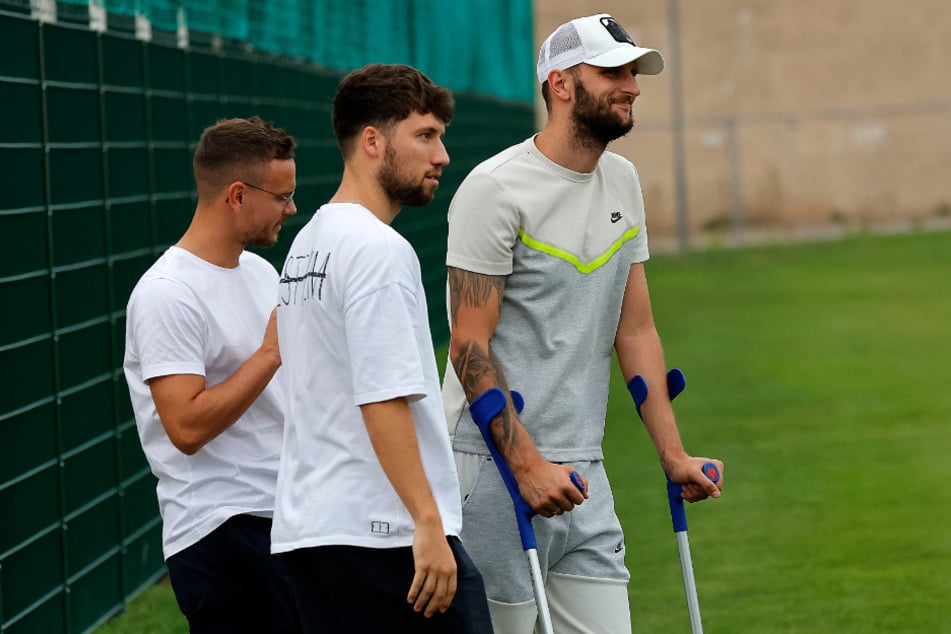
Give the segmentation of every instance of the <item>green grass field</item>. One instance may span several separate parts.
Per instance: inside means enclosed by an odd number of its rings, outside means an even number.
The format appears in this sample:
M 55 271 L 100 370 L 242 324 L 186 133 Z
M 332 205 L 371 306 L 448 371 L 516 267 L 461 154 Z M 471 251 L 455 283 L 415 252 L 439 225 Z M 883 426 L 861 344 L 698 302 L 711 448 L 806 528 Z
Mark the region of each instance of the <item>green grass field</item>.
M 951 494 L 943 478 L 951 447 L 951 232 L 882 237 L 860 236 L 842 241 L 656 256 L 647 264 L 654 309 L 669 365 L 685 369 L 688 387 L 675 406 L 687 451 L 724 459 L 726 488 L 722 499 L 687 507 L 690 538 L 705 630 L 709 634 L 897 632 L 951 634 Z M 677 550 L 667 511 L 662 472 L 619 376 L 615 376 L 608 416 L 605 459 L 626 533 L 634 629 L 638 634 L 689 632 Z M 166 633 L 186 631 L 167 585 L 150 589 L 96 633 Z

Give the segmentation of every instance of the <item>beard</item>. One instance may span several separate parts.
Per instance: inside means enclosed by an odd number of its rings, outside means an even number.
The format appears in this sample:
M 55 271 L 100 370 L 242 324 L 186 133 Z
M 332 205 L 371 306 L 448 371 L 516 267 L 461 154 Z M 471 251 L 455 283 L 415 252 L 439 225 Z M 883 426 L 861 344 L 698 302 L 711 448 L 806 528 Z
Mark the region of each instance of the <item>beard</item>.
M 432 201 L 435 195 L 435 189 L 428 189 L 422 179 L 415 181 L 401 170 L 396 152 L 392 145 L 387 145 L 384 155 L 384 160 L 378 175 L 378 180 L 381 187 L 389 198 L 403 206 L 423 206 Z
M 599 99 L 587 91 L 579 76 L 576 82 L 576 101 L 570 117 L 575 125 L 575 136 L 582 146 L 595 144 L 603 148 L 610 142 L 627 134 L 634 126 L 633 113 L 629 114 L 626 121 L 613 108 L 612 102 L 607 98 Z
M 246 244 L 255 247 L 265 248 L 274 246 L 277 242 L 278 237 L 276 232 L 273 231 L 266 234 L 263 233 L 252 237 L 244 242 Z
M 244 237 L 243 244 L 255 247 L 265 248 L 274 246 L 278 240 L 278 230 L 273 226 L 263 229 L 263 228 L 253 233 L 247 233 Z

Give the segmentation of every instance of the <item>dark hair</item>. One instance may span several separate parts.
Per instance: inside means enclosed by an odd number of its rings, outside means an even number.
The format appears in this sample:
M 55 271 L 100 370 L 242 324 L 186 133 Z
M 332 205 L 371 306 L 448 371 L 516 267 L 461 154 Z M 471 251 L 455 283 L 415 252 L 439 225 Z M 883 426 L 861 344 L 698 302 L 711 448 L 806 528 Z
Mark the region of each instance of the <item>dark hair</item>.
M 340 82 L 334 101 L 332 121 L 338 144 L 345 159 L 352 153 L 353 141 L 367 126 L 378 127 L 385 131 L 414 113 L 423 114 L 431 113 L 448 125 L 453 115 L 455 101 L 450 91 L 433 83 L 428 77 L 413 67 L 402 65 L 371 64 L 347 74 Z
M 257 170 L 273 160 L 294 159 L 295 140 L 282 129 L 274 127 L 271 123 L 262 121 L 257 115 L 247 119 L 239 118 L 222 119 L 203 131 L 194 153 L 193 166 L 196 183 L 209 185 L 217 190 L 233 181 L 251 177 L 241 175 L 249 169 Z

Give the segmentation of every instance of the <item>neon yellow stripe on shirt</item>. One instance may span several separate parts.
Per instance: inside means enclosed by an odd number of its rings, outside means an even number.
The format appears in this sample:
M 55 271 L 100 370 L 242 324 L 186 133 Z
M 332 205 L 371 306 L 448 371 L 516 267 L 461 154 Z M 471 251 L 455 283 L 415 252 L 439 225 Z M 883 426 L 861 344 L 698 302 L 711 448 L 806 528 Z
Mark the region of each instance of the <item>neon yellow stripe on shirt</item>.
M 578 271 L 584 274 L 589 274 L 603 265 L 622 247 L 625 242 L 635 237 L 639 232 L 639 227 L 634 227 L 626 232 L 605 251 L 602 255 L 588 263 L 584 263 L 575 255 L 563 250 L 536 240 L 528 236 L 521 228 L 519 232 L 519 237 L 526 246 L 533 249 L 564 260 L 575 266 Z

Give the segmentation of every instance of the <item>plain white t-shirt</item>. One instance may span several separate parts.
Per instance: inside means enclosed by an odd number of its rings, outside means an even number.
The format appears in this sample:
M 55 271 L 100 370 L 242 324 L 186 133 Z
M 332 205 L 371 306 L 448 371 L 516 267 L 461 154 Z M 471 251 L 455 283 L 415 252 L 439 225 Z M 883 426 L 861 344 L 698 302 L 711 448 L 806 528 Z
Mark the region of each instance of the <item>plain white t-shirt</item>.
M 173 446 L 158 416 L 147 381 L 152 378 L 176 374 L 204 375 L 207 389 L 225 381 L 260 347 L 274 301 L 278 273 L 264 258 L 244 251 L 235 269 L 221 268 L 175 246 L 168 249 L 139 280 L 131 295 L 127 309 L 124 368 L 142 447 L 154 475 L 158 478 L 157 493 L 163 524 L 163 551 L 166 559 L 201 539 L 236 514 L 271 516 L 283 428 L 282 391 L 278 372 L 260 396 L 234 424 L 190 457 Z
M 411 546 L 415 524 L 385 474 L 372 447 L 359 406 L 406 396 L 409 400 L 423 466 L 447 535 L 458 535 L 462 525 L 456 470 L 449 442 L 418 260 L 409 242 L 365 208 L 354 204 L 330 204 L 322 206 L 296 237 L 283 268 L 278 293 L 278 330 L 287 391 L 285 431 L 272 532 L 272 553 L 325 545 L 345 545 L 382 548 Z

